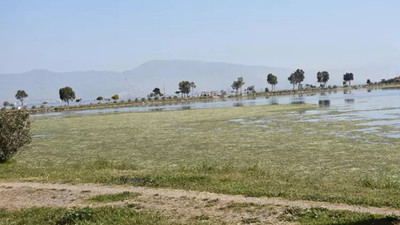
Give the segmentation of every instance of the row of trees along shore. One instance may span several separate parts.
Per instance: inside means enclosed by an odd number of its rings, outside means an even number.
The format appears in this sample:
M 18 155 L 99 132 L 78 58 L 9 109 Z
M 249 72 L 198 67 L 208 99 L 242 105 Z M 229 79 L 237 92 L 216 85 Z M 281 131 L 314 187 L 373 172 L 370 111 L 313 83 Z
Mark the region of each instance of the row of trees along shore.
M 289 82 L 293 85 L 293 89 L 297 88 L 302 90 L 302 83 L 305 78 L 305 72 L 301 69 L 297 69 L 287 78 Z M 75 93 L 71 87 L 64 87 L 59 89 L 59 96 L 62 101 L 66 102 L 68 106 L 71 101 L 81 102 L 82 98 L 76 99 Z M 181 95 L 181 97 L 188 97 L 190 92 L 194 93 L 193 92 L 197 85 L 193 82 L 187 81 L 181 81 L 178 85 L 178 91 L 175 92 L 176 95 Z M 321 88 L 324 88 L 329 80 L 329 72 L 325 71 L 319 71 L 316 75 L 317 81 L 320 85 Z M 240 77 L 232 83 L 231 87 L 236 94 L 242 93 L 242 88 L 245 83 L 243 77 Z M 278 77 L 271 73 L 269 73 L 266 80 L 269 85 L 271 85 L 271 91 L 275 91 L 278 83 Z M 160 88 L 157 87 L 147 96 L 149 100 L 153 98 L 157 99 L 161 97 L 165 98 L 165 93 L 162 93 Z M 18 90 L 15 96 L 16 99 L 20 101 L 23 108 L 24 106 L 24 99 L 28 97 L 28 95 L 25 90 Z M 353 73 L 345 73 L 343 76 L 343 86 L 347 85 L 351 86 L 351 81 L 353 81 L 354 77 Z M 104 100 L 109 101 L 114 100 L 115 103 L 119 99 L 119 95 L 115 94 L 109 98 L 103 98 L 102 96 L 98 96 L 96 99 L 100 103 Z M 251 85 L 244 90 L 248 93 L 255 93 L 255 86 Z M 7 101 L 2 104 L 6 108 L 9 106 L 14 107 L 14 105 Z M 305 87 L 314 87 L 316 86 L 306 84 Z M 366 84 L 372 84 L 369 78 Z M 383 80 L 379 83 L 387 83 L 386 80 Z M 270 90 L 266 87 L 265 90 L 267 92 Z M 47 102 L 43 102 L 43 105 L 47 104 Z M 138 101 L 137 97 L 134 101 Z M 140 100 L 145 100 L 145 97 Z

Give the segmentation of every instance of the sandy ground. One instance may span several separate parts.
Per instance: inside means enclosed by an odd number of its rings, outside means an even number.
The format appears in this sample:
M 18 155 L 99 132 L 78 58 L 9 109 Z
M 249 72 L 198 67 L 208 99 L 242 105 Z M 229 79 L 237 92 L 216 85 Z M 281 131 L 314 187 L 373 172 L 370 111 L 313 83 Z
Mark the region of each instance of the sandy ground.
M 361 207 L 342 204 L 336 204 L 320 202 L 302 201 L 293 201 L 275 198 L 260 198 L 192 191 L 140 187 L 118 186 L 106 186 L 94 184 L 81 184 L 77 185 L 67 184 L 38 183 L 22 182 L 11 182 L 9 183 L 0 183 L 0 207 L 8 210 L 19 209 L 34 207 L 64 207 L 69 208 L 90 206 L 95 207 L 109 205 L 119 205 L 131 207 L 141 210 L 144 209 L 154 211 L 159 211 L 172 221 L 183 222 L 197 221 L 203 219 L 209 222 L 233 224 L 239 224 L 253 222 L 265 224 L 288 224 L 290 223 L 279 220 L 279 216 L 289 207 L 295 207 L 306 208 L 319 207 L 338 210 L 345 210 L 357 212 L 366 212 L 375 214 L 396 215 L 400 216 L 400 210 L 385 208 Z M 92 196 L 106 194 L 120 193 L 126 191 L 140 193 L 140 196 L 132 199 L 116 202 L 108 203 L 96 203 L 86 200 Z

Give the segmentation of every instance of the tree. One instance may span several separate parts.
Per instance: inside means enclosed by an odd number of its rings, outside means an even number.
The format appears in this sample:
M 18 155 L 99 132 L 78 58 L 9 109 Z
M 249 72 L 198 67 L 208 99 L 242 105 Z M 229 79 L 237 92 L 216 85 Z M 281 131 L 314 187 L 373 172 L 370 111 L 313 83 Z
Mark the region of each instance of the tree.
M 292 73 L 288 78 L 288 80 L 291 82 L 289 83 L 293 85 L 293 91 L 295 88 L 296 83 L 294 74 Z
M 329 73 L 326 71 L 319 71 L 317 74 L 317 78 L 318 82 L 322 87 L 322 82 L 323 84 L 324 88 L 325 87 L 327 82 L 328 82 L 329 78 Z
M 370 78 L 369 80 L 368 78 L 366 83 L 369 85 L 371 85 L 371 83 Z
M 189 81 L 181 81 L 179 84 L 179 88 L 180 92 L 183 96 L 185 93 L 187 97 L 190 91 L 191 87 L 191 86 Z
M 247 93 L 255 93 L 255 85 L 251 85 L 253 86 L 248 86 L 246 90 Z
M 10 102 L 6 101 L 4 101 L 3 106 L 6 107 L 10 106 L 11 105 Z
M 191 81 L 190 86 L 191 89 L 192 95 L 195 88 L 196 88 L 196 84 L 193 82 L 192 83 Z
M 268 73 L 267 80 L 267 81 L 271 86 L 272 91 L 276 90 L 275 89 L 275 86 L 278 82 L 277 77 L 271 73 L 269 75 Z
M 233 90 L 234 89 L 236 92 L 237 95 L 240 89 L 240 95 L 242 92 L 242 87 L 245 83 L 243 77 L 239 77 L 236 81 L 235 80 L 231 86 Z
M 22 106 L 24 105 L 23 103 L 24 99 L 28 97 L 28 94 L 24 91 L 26 90 L 18 90 L 15 96 L 17 100 L 18 100 L 20 101 Z
M 304 71 L 300 69 L 298 69 L 288 77 L 288 79 L 293 86 L 293 90 L 297 84 L 298 86 L 299 90 L 300 89 L 300 85 L 302 81 L 303 82 L 305 77 L 304 75 Z
M 67 86 L 68 87 L 60 88 L 59 91 L 59 95 L 61 100 L 65 102 L 67 102 L 67 103 L 69 107 L 69 102 L 74 100 L 75 98 L 75 93 L 72 88 Z
M 119 96 L 120 95 L 116 94 L 111 97 L 114 101 L 115 101 L 119 100 Z
M 153 89 L 153 92 L 155 96 L 162 96 L 162 94 L 160 88 L 157 88 L 157 87 Z
M 19 151 L 27 144 L 31 141 L 30 128 L 29 112 L 22 110 L 17 110 L 15 111 L 8 111 L 0 112 L 0 163 L 4 163 Z
M 82 101 L 82 98 L 77 99 L 75 101 L 79 103 L 80 102 Z
M 355 79 L 354 78 L 353 73 L 345 73 L 343 76 L 344 83 L 345 82 L 349 82 L 349 86 L 351 86 L 351 81 Z
M 99 96 L 95 99 L 100 102 L 103 100 L 103 97 L 101 96 Z

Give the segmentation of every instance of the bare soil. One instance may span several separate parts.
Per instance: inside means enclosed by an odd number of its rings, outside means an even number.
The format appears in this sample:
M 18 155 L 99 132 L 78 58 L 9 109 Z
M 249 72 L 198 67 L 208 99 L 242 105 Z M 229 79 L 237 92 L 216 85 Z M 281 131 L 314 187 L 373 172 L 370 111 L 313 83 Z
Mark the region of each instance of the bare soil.
M 289 207 L 311 208 L 316 207 L 320 207 L 333 210 L 345 210 L 363 213 L 394 215 L 400 216 L 400 209 L 365 207 L 321 202 L 303 201 L 294 201 L 276 198 L 260 198 L 192 191 L 141 187 L 121 186 L 106 186 L 95 184 L 81 184 L 77 185 L 69 184 L 38 183 L 24 182 L 4 182 L 0 184 L 0 208 L 11 210 L 21 209 L 33 207 L 64 207 L 68 208 L 83 207 L 96 207 L 108 205 L 125 206 L 132 207 L 139 210 L 143 210 L 159 211 L 169 219 L 176 222 L 187 222 L 204 220 L 210 223 L 241 224 L 251 222 L 266 224 L 289 224 L 291 223 L 279 220 L 279 216 Z M 132 199 L 122 201 L 107 203 L 99 203 L 86 200 L 91 196 L 120 193 L 125 191 L 140 193 L 140 196 Z

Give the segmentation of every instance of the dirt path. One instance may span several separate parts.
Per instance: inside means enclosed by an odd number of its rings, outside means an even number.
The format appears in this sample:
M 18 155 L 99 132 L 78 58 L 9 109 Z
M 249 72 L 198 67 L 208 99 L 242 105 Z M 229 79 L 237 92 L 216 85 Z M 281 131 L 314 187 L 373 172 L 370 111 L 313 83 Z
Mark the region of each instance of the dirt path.
M 279 220 L 279 216 L 289 207 L 311 208 L 316 207 L 320 207 L 333 210 L 345 210 L 357 212 L 400 216 L 400 209 L 365 207 L 354 206 L 343 204 L 337 204 L 320 202 L 302 201 L 294 201 L 275 198 L 260 198 L 192 191 L 139 187 L 117 186 L 106 186 L 94 184 L 81 184 L 77 185 L 67 184 L 38 183 L 22 182 L 11 182 L 9 183 L 0 183 L 0 208 L 11 209 L 19 209 L 33 207 L 53 206 L 58 207 L 74 207 L 114 205 L 125 205 L 139 209 L 144 209 L 160 211 L 170 218 L 179 222 L 186 222 L 194 218 L 200 218 L 204 217 L 213 221 L 229 223 L 238 223 L 248 220 L 255 220 L 267 224 L 288 224 Z M 126 191 L 140 193 L 139 197 L 132 199 L 118 202 L 106 203 L 94 203 L 86 200 L 88 197 L 103 194 L 113 194 Z

